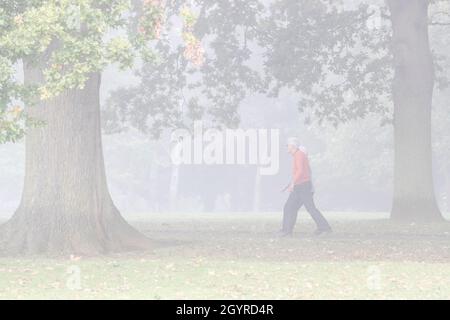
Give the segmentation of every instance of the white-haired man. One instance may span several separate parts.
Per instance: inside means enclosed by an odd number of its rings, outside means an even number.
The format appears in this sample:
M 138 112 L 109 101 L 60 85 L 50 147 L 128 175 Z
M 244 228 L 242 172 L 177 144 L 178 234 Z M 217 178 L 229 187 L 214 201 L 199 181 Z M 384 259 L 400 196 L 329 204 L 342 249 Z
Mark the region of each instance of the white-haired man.
M 288 138 L 287 148 L 289 153 L 293 156 L 293 164 L 292 181 L 288 189 L 290 194 L 284 207 L 283 223 L 281 232 L 280 233 L 281 236 L 291 236 L 297 219 L 298 210 L 304 205 L 306 209 L 317 225 L 317 229 L 314 234 L 316 235 L 320 235 L 324 233 L 330 233 L 332 230 L 329 224 L 318 209 L 316 208 L 313 197 L 314 192 L 311 180 L 311 172 L 308 157 L 304 148 L 299 146 L 298 138 Z

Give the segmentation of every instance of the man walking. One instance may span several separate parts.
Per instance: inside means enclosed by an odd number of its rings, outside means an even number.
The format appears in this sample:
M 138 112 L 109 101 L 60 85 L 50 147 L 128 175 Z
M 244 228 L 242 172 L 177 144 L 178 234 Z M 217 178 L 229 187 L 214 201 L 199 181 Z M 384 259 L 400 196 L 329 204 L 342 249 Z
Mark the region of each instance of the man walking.
M 283 237 L 291 236 L 297 219 L 298 210 L 304 205 L 306 209 L 317 225 L 317 229 L 314 234 L 316 235 L 320 235 L 324 233 L 330 233 L 332 230 L 330 226 L 319 210 L 316 208 L 313 197 L 313 188 L 311 180 L 311 172 L 308 157 L 304 149 L 300 148 L 297 138 L 289 138 L 287 146 L 289 152 L 293 158 L 293 176 L 292 181 L 288 188 L 290 195 L 284 207 L 283 225 L 280 234 Z

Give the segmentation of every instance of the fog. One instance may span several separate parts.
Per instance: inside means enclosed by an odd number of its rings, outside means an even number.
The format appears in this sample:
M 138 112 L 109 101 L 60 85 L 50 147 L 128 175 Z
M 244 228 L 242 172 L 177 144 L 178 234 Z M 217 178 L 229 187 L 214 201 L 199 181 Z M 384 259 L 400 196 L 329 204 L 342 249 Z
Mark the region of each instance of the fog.
M 291 283 L 284 275 L 298 263 L 326 275 L 335 273 L 330 260 L 351 265 L 339 282 L 353 274 L 387 275 L 379 261 L 385 261 L 394 274 L 404 277 L 411 261 L 426 263 L 413 273 L 432 275 L 435 261 L 443 264 L 437 275 L 443 277 L 449 262 L 448 250 L 450 207 L 450 38 L 450 1 L 399 0 L 375 1 L 353 0 L 271 0 L 113 1 L 109 4 L 86 0 L 82 6 L 76 1 L 38 1 L 32 4 L 19 1 L 2 1 L 0 13 L 0 264 L 13 256 L 62 258 L 88 269 L 83 258 L 102 255 L 132 265 L 138 272 L 146 272 L 133 265 L 140 260 L 157 275 L 159 268 L 188 275 L 187 268 L 206 267 L 209 276 L 227 279 L 236 261 L 253 271 L 249 261 L 261 263 L 268 274 L 257 276 L 249 288 L 196 291 L 204 282 L 205 273 L 188 279 L 186 291 L 180 293 L 169 284 L 153 286 L 150 299 L 301 298 L 420 298 L 436 296 L 436 287 L 427 287 L 423 297 L 418 289 L 382 291 L 380 279 L 368 292 L 360 291 L 360 281 L 352 277 L 350 292 L 302 290 L 282 291 L 281 285 L 270 294 L 267 279 L 280 277 L 280 282 Z M 143 292 L 125 287 L 123 296 L 100 289 L 90 291 L 85 297 L 142 298 Z M 450 298 L 446 283 L 438 298 Z M 277 274 L 280 261 L 287 263 L 285 272 Z M 138 252 L 126 262 L 122 255 Z M 131 280 L 135 288 L 148 283 Z M 254 275 L 240 274 L 243 283 Z M 416 283 L 409 273 L 404 282 Z M 117 264 L 107 260 L 101 267 Z M 71 288 L 65 296 L 75 298 Z M 33 297 L 28 289 L 21 294 Z
M 284 142 L 288 136 L 298 136 L 311 157 L 318 202 L 324 210 L 335 211 L 386 212 L 390 210 L 392 200 L 393 156 L 393 132 L 391 124 L 383 125 L 381 116 L 372 115 L 364 119 L 353 120 L 335 127 L 329 124 L 307 123 L 305 114 L 298 111 L 298 95 L 292 92 L 286 92 L 275 99 L 249 92 L 246 98 L 239 103 L 240 128 L 277 128 L 281 131 L 280 159 L 281 167 L 276 175 L 262 178 L 256 187 L 256 166 L 185 165 L 178 168 L 180 176 L 177 187 L 176 203 L 170 203 L 169 194 L 171 176 L 173 169 L 170 162 L 169 128 L 165 130 L 165 139 L 157 139 L 130 126 L 123 132 L 113 134 L 105 133 L 103 139 L 107 179 L 114 201 L 124 214 L 133 212 L 146 213 L 165 211 L 188 212 L 202 211 L 213 212 L 279 211 L 285 197 L 280 191 L 289 180 L 290 164 Z M 450 124 L 447 120 L 450 91 L 444 88 L 435 90 L 433 105 L 433 139 L 434 185 L 439 206 L 445 213 L 450 209 L 450 169 L 448 163 L 448 141 L 450 133 Z M 0 195 L 0 211 L 2 215 L 10 216 L 19 205 L 24 175 L 24 141 L 14 144 L 0 145 L 2 155 L 0 177 L 2 191 Z M 140 80 L 129 71 L 123 71 L 111 66 L 104 73 L 101 89 L 102 105 L 106 104 L 112 92 L 122 88 L 138 85 Z M 443 75 L 447 75 L 450 66 L 448 60 L 450 45 L 445 32 L 440 29 L 431 29 L 432 49 L 443 59 L 438 61 Z M 256 53 L 251 59 L 258 72 L 263 72 Z M 255 203 L 255 187 L 260 189 L 260 200 Z M 202 93 L 198 90 L 192 90 L 188 94 L 201 97 Z

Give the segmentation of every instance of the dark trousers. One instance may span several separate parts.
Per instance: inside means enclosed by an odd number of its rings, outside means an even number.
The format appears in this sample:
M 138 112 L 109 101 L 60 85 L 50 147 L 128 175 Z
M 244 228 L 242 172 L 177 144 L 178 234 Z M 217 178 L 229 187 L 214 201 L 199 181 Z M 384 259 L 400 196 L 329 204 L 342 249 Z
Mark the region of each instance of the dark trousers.
M 318 229 L 323 230 L 331 228 L 328 223 L 321 213 L 316 207 L 314 203 L 313 195 L 312 182 L 307 182 L 302 184 L 295 186 L 293 191 L 291 192 L 287 201 L 284 207 L 283 226 L 283 232 L 291 233 L 295 226 L 299 209 L 304 205 L 307 211 L 311 216 L 315 222 Z

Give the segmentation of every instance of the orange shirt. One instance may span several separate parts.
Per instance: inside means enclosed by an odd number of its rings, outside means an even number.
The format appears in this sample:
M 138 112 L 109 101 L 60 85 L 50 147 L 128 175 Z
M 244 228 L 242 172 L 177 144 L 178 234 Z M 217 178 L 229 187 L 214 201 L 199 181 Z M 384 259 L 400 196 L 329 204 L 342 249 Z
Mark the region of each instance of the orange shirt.
M 311 180 L 311 174 L 308 157 L 303 151 L 299 150 L 298 150 L 294 153 L 293 158 L 293 181 L 294 185 L 298 185 Z

